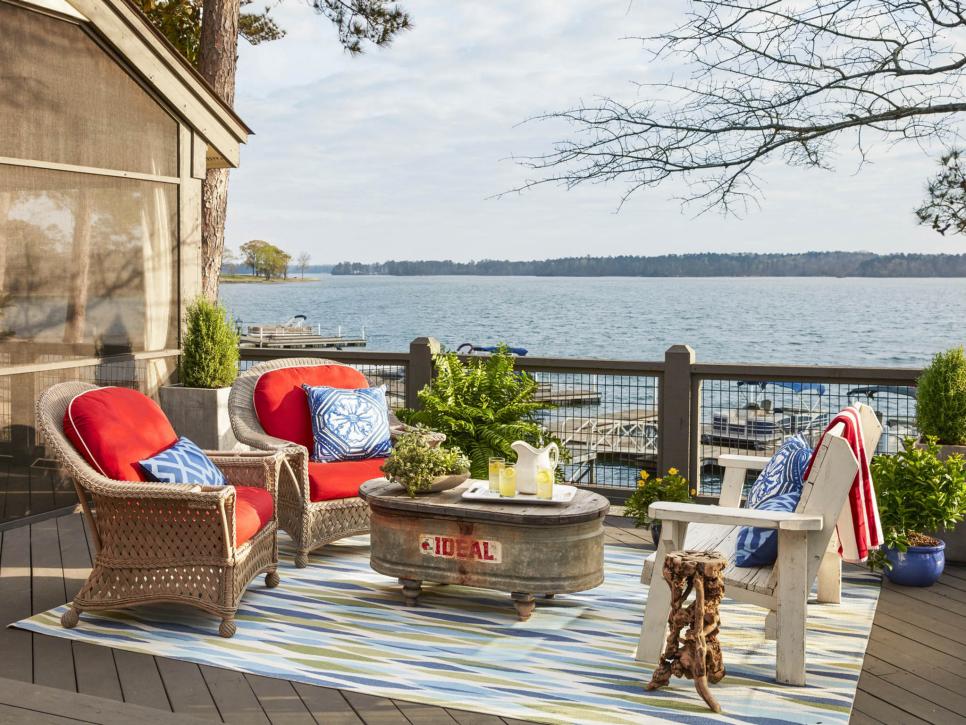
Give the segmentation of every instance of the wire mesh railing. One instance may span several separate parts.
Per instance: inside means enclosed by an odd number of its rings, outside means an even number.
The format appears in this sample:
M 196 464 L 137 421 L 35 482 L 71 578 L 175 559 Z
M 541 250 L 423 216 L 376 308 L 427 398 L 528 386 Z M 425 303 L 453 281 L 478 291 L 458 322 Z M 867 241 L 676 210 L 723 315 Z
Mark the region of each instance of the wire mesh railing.
M 537 383 L 537 400 L 549 406 L 538 417 L 549 434 L 561 441 L 569 452 L 569 462 L 564 465 L 565 479 L 579 485 L 628 490 L 632 490 L 642 468 L 654 473 L 658 465 L 659 447 L 658 430 L 660 363 L 631 363 L 620 361 L 601 361 L 519 358 L 516 367 L 533 376 Z
M 850 372 L 858 377 L 820 379 L 814 375 L 801 379 L 773 379 L 762 375 L 759 368 L 756 377 L 700 380 L 696 424 L 697 463 L 700 473 L 700 493 L 713 496 L 720 492 L 721 470 L 716 461 L 722 454 L 740 454 L 770 457 L 789 436 L 800 435 L 813 447 L 837 411 L 851 404 L 864 403 L 873 408 L 884 427 L 875 454 L 896 453 L 905 438 L 918 436 L 916 425 L 916 393 L 913 374 L 897 370 L 892 380 L 878 375 L 871 379 L 861 379 L 861 368 Z
M 654 472 L 674 466 L 686 471 L 703 495 L 714 496 L 720 491 L 719 455 L 730 453 L 769 456 L 788 435 L 803 434 L 813 445 L 835 412 L 852 402 L 865 402 L 878 412 L 884 428 L 876 453 L 895 453 L 907 436 L 917 436 L 915 383 L 920 370 L 895 368 L 698 364 L 677 345 L 663 360 L 647 362 L 562 358 L 518 357 L 517 368 L 533 376 L 538 382 L 537 398 L 549 406 L 538 416 L 549 434 L 562 440 L 572 455 L 564 470 L 567 479 L 581 486 L 594 487 L 619 502 L 633 488 L 641 469 Z M 61 358 L 40 356 L 27 365 L 0 367 L 0 521 L 52 509 L 73 501 L 72 488 L 49 457 L 34 421 L 35 398 L 49 385 L 66 380 L 82 380 L 98 385 L 121 385 L 153 394 L 174 368 L 174 351 L 159 356 L 167 361 L 129 357 L 103 358 L 95 364 L 60 365 Z M 366 350 L 242 349 L 239 369 L 246 370 L 260 361 L 298 357 L 331 359 L 358 368 L 373 385 L 385 385 L 393 410 L 418 403 L 416 393 L 433 378 L 433 340 L 419 337 L 406 352 L 382 352 Z
M 658 380 L 655 376 L 608 375 L 580 372 L 533 372 L 538 385 L 537 399 L 551 406 L 540 413 L 540 419 L 548 432 L 562 442 L 570 454 L 570 460 L 565 467 L 565 478 L 580 484 L 622 488 L 632 488 L 641 469 L 656 470 L 658 454 Z

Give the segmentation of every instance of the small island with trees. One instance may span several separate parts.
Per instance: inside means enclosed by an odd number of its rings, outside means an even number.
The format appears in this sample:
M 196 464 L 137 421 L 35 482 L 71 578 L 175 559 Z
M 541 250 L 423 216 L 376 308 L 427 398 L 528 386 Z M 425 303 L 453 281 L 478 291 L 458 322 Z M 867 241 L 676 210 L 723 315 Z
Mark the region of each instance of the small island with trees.
M 308 252 L 301 252 L 295 259 L 294 264 L 292 255 L 276 246 L 264 240 L 252 240 L 240 246 L 240 255 L 227 248 L 224 250 L 220 281 L 225 283 L 246 282 L 267 282 L 312 281 L 316 278 L 305 278 L 305 272 L 310 268 L 311 256 Z

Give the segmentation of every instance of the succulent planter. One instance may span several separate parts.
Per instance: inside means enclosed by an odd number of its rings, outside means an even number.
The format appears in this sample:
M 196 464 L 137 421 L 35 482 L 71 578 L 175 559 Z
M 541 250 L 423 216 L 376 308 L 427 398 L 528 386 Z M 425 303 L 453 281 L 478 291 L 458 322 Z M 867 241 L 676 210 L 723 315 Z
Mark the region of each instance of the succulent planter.
M 937 546 L 909 546 L 906 552 L 901 552 L 896 549 L 884 547 L 886 557 L 892 566 L 885 569 L 885 575 L 893 583 L 905 586 L 925 587 L 930 586 L 938 580 L 944 570 L 945 558 L 944 552 L 945 542 Z
M 204 450 L 235 450 L 242 447 L 234 436 L 230 422 L 227 404 L 231 388 L 194 388 L 177 385 L 160 387 L 160 403 L 162 408 L 178 435 L 186 437 Z

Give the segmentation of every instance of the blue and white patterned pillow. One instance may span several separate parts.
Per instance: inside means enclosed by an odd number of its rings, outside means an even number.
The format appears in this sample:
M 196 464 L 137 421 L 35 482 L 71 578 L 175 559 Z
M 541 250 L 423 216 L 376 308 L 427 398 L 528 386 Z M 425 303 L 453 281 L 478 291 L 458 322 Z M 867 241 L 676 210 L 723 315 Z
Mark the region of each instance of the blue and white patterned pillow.
M 385 386 L 371 388 L 349 389 L 302 385 L 307 394 L 312 423 L 314 443 L 311 460 L 321 462 L 349 461 L 385 457 L 391 452 L 391 446 Z
M 748 498 L 747 507 L 759 510 L 794 512 L 802 495 L 805 472 L 813 450 L 800 434 L 786 440 L 761 472 L 753 485 Z M 777 558 L 777 530 L 751 527 L 741 527 L 737 536 L 735 565 L 742 567 L 755 567 L 773 565 Z
M 213 486 L 221 486 L 227 483 L 223 474 L 196 444 L 182 436 L 175 444 L 150 458 L 139 462 L 151 480 L 156 482 L 198 484 Z

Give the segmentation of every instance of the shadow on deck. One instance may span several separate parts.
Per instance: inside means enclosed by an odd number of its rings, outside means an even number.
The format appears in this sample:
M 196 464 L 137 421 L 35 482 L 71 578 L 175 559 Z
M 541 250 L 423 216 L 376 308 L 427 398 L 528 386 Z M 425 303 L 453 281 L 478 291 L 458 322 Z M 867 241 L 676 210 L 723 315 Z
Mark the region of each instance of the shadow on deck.
M 328 725 L 498 725 L 520 721 L 286 681 L 50 637 L 4 627 L 9 623 L 62 604 L 80 587 L 90 567 L 91 550 L 80 515 L 66 515 L 0 533 L 0 717 L 0 721 L 115 723 L 213 721 L 272 724 L 321 723 Z M 853 723 L 966 723 L 966 608 L 966 568 L 949 566 L 942 580 L 932 588 L 921 590 L 884 585 L 867 651 L 852 718 Z M 620 517 L 607 517 L 607 541 L 651 549 L 649 535 Z

